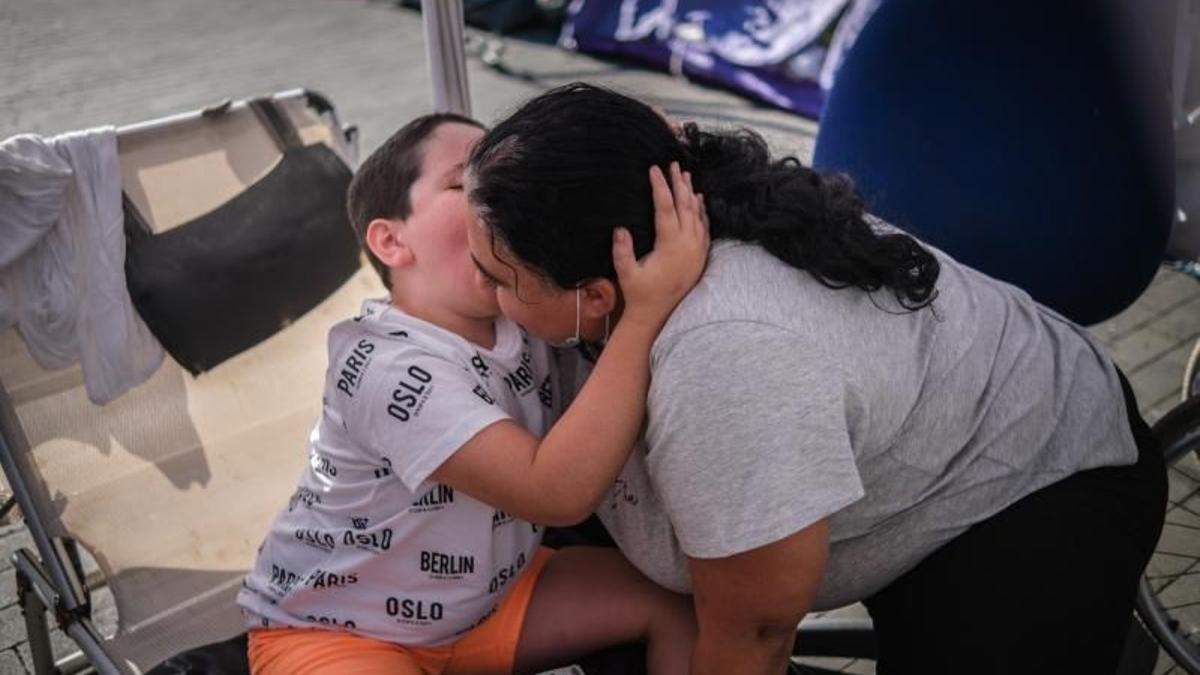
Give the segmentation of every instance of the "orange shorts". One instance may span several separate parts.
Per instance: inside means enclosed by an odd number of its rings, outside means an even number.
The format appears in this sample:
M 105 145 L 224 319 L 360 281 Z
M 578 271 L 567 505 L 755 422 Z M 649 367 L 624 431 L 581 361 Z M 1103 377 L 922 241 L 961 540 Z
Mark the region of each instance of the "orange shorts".
M 304 628 L 255 629 L 250 631 L 248 655 L 253 675 L 430 675 L 495 675 L 512 673 L 518 640 L 535 584 L 553 550 L 541 547 L 531 563 L 493 615 L 452 644 L 434 647 L 409 647 L 335 630 Z

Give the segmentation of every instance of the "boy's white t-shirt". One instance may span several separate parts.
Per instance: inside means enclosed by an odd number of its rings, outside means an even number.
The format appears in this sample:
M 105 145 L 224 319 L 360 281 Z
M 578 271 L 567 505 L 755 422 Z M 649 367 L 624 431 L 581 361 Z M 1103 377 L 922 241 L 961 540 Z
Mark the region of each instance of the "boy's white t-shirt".
M 286 509 L 277 516 L 238 597 L 250 628 L 281 626 L 343 628 L 377 639 L 408 645 L 436 645 L 451 642 L 491 614 L 533 556 L 543 534 L 540 528 L 429 479 L 429 475 L 474 435 L 499 420 L 512 419 L 541 438 L 562 411 L 562 395 L 552 373 L 554 356 L 548 346 L 505 318 L 497 320 L 495 348 L 486 351 L 453 333 L 410 316 L 382 301 L 367 301 L 360 317 L 339 323 L 331 331 L 322 413 L 309 439 L 309 463 Z

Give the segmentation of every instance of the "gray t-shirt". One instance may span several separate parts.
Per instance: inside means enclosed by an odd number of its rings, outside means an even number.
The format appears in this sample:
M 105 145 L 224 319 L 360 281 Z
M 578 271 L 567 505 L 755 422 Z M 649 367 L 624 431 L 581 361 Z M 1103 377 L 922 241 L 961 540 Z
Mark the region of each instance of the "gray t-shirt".
M 1025 292 L 959 264 L 937 251 L 942 267 L 933 308 L 904 313 L 891 293 L 826 288 L 805 272 L 786 265 L 756 245 L 718 241 L 703 279 L 678 307 L 653 347 L 648 423 L 643 446 L 635 450 L 598 514 L 632 563 L 657 583 L 684 593 L 691 589 L 686 557 L 717 558 L 764 546 L 828 516 L 832 552 L 814 609 L 831 608 L 859 600 L 882 588 L 953 537 L 1026 495 L 1084 468 L 1133 463 L 1136 451 L 1114 365 L 1085 330 L 1034 302 Z

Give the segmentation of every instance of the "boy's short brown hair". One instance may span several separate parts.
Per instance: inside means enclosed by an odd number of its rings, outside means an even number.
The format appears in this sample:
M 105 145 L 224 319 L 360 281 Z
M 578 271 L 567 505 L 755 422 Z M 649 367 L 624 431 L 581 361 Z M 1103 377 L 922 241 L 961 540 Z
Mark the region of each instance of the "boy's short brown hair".
M 457 123 L 484 128 L 478 121 L 453 113 L 435 113 L 416 118 L 398 130 L 364 160 L 354 175 L 347 192 L 347 209 L 350 222 L 369 261 L 378 273 L 387 289 L 391 289 L 389 270 L 370 250 L 365 239 L 368 225 L 377 218 L 407 218 L 411 213 L 410 188 L 420 177 L 424 157 L 423 144 L 443 123 Z

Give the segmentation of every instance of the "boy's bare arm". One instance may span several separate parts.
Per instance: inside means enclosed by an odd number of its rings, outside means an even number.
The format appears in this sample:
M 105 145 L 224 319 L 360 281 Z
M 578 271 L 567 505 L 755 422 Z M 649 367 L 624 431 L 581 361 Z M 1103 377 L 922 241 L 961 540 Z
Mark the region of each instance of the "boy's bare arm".
M 619 471 L 635 441 L 644 413 L 649 367 L 649 348 L 657 331 L 628 326 L 621 321 L 588 380 L 566 412 L 541 441 L 514 420 L 503 420 L 484 429 L 449 458 L 431 477 L 526 520 L 552 525 L 569 525 L 584 519 L 594 508 Z
M 673 165 L 674 198 L 658 168 L 650 170 L 656 214 L 656 248 L 642 261 L 635 261 L 629 234 L 619 229 L 614 242 L 614 260 L 625 301 L 625 310 L 586 383 L 563 415 L 541 441 L 513 420 L 490 425 L 465 444 L 434 472 L 431 477 L 523 519 L 551 525 L 569 525 L 580 521 L 592 512 L 622 467 L 636 441 L 644 416 L 650 376 L 650 347 L 675 306 L 700 277 L 708 249 L 708 230 L 701 200 L 692 192 L 689 178 Z

